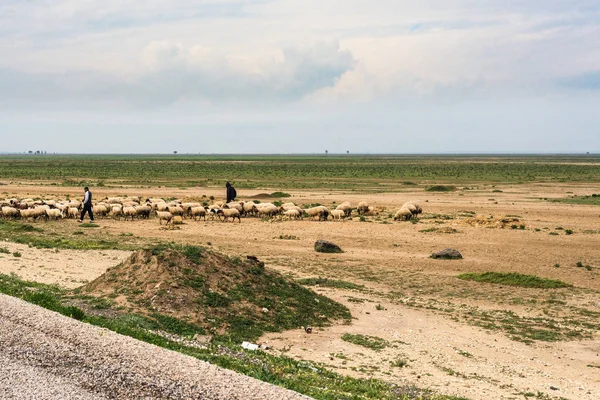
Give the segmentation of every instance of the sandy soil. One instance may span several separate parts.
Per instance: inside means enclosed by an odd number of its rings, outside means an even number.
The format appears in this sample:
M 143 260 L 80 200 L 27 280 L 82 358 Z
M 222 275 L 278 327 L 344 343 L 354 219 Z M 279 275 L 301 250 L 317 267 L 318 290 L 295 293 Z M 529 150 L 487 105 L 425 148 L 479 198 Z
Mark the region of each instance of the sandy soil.
M 426 303 L 431 300 L 476 306 L 482 309 L 507 309 L 524 316 L 537 316 L 545 310 L 544 301 L 555 296 L 566 304 L 600 312 L 600 255 L 597 250 L 600 231 L 600 207 L 552 203 L 540 199 L 565 197 L 570 194 L 600 193 L 599 185 L 563 184 L 473 185 L 473 189 L 444 194 L 430 193 L 411 188 L 399 193 L 364 194 L 351 192 L 292 192 L 290 200 L 299 204 L 368 201 L 382 211 L 367 221 L 325 222 L 301 221 L 270 222 L 244 218 L 241 224 L 188 221 L 177 230 L 163 230 L 156 220 L 128 222 L 100 219 L 102 232 L 108 234 L 131 233 L 151 241 L 172 241 L 212 246 L 231 255 L 256 255 L 270 266 L 295 278 L 322 276 L 363 284 L 367 290 L 360 292 L 317 289 L 349 306 L 355 319 L 351 325 L 340 325 L 307 335 L 301 330 L 265 336 L 276 352 L 325 363 L 342 373 L 365 377 L 372 376 L 399 383 L 408 382 L 473 399 L 522 398 L 524 393 L 545 394 L 551 398 L 600 399 L 600 350 L 598 333 L 590 340 L 526 344 L 512 340 L 506 334 L 457 322 L 452 314 L 405 306 L 388 295 L 395 292 L 399 298 L 414 298 Z M 128 254 L 113 251 L 59 252 L 24 248 L 22 260 L 14 261 L 12 254 L 0 257 L 0 271 L 16 273 L 29 279 L 71 286 L 96 277 Z M 574 285 L 576 289 L 546 290 L 502 287 L 457 280 L 459 272 L 517 272 L 562 280 Z M 119 189 L 97 188 L 95 196 L 130 194 L 144 196 L 197 197 L 203 194 L 221 196 L 223 191 L 210 189 Z M 420 199 L 425 214 L 453 214 L 455 219 L 427 218 L 416 224 L 388 221 L 387 216 L 408 199 Z M 471 225 L 460 211 L 469 211 L 498 220 L 509 215 L 515 215 L 526 230 Z M 395 345 L 378 352 L 341 341 L 343 333 L 372 335 L 388 340 Z M 24 186 L 4 186 L 4 190 L 13 195 L 80 195 L 71 188 Z M 321 238 L 333 241 L 346 250 L 343 255 L 324 255 L 313 252 L 314 241 Z M 449 247 L 457 248 L 465 258 L 459 261 L 437 261 L 429 258 L 430 253 Z M 459 233 L 451 234 L 420 232 L 431 227 L 455 228 Z M 278 189 L 261 189 L 250 191 L 238 190 L 239 195 L 250 197 Z M 60 221 L 61 228 L 67 233 L 78 228 L 75 221 Z M 390 361 L 407 360 L 408 367 L 390 367 Z M 579 261 L 593 267 L 591 271 L 574 266 Z M 574 230 L 574 235 L 567 235 L 556 227 Z M 296 236 L 296 240 L 281 240 L 282 235 Z M 349 297 L 362 298 L 362 303 L 350 302 Z M 380 303 L 386 310 L 375 310 Z M 7 244 L 12 252 L 16 245 Z M 52 257 L 61 259 L 51 264 Z
M 26 280 L 49 284 L 57 284 L 66 288 L 76 288 L 102 275 L 106 269 L 123 261 L 131 254 L 131 252 L 111 250 L 91 251 L 44 249 L 31 248 L 25 245 L 7 242 L 0 242 L 0 247 L 8 249 L 10 254 L 0 254 L 0 273 L 7 274 L 13 273 Z M 15 257 L 13 253 L 20 253 L 21 257 Z

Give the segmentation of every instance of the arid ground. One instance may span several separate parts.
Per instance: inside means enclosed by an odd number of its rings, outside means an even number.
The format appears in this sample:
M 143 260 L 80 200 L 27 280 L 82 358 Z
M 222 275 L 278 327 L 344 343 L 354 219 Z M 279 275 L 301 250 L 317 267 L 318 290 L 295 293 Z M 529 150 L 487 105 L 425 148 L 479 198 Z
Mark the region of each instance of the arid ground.
M 551 202 L 547 199 L 600 192 L 600 185 L 560 183 L 492 184 L 481 183 L 449 193 L 426 192 L 420 187 L 410 187 L 390 193 L 356 193 L 350 190 L 287 190 L 296 204 L 320 203 L 329 206 L 349 200 L 353 205 L 367 200 L 378 212 L 362 221 L 357 217 L 341 222 L 263 220 L 243 217 L 241 223 L 222 223 L 218 221 L 188 221 L 174 229 L 163 229 L 157 219 L 129 221 L 98 219 L 99 228 L 84 230 L 90 236 L 133 238 L 142 244 L 163 241 L 210 246 L 230 255 L 255 255 L 270 267 L 295 279 L 321 277 L 356 285 L 312 286 L 315 290 L 346 305 L 354 316 L 352 323 L 314 330 L 310 335 L 301 329 L 267 335 L 260 340 L 270 346 L 270 352 L 323 363 L 339 373 L 362 377 L 374 377 L 397 383 L 410 383 L 470 399 L 537 398 L 600 399 L 600 267 L 600 206 Z M 17 273 L 21 278 L 73 288 L 94 279 L 129 255 L 127 251 L 38 249 L 6 241 L 1 245 L 22 255 L 0 254 L 0 273 Z M 559 280 L 574 286 L 556 289 L 527 288 L 462 280 L 456 275 L 485 272 L 512 272 Z M 204 188 L 95 188 L 96 199 L 117 194 L 198 199 L 202 194 L 220 199 L 224 191 Z M 3 185 L 4 196 L 55 198 L 79 197 L 78 188 L 20 185 Z M 417 223 L 394 221 L 390 216 L 407 200 L 419 200 L 424 210 Z M 37 223 L 46 231 L 65 236 L 81 230 L 75 220 Z M 314 252 L 313 245 L 316 239 L 328 239 L 342 247 L 344 254 L 322 254 Z M 450 247 L 462 252 L 463 260 L 433 260 L 430 253 Z M 380 344 L 379 349 L 342 340 L 345 334 L 369 336 Z M 237 191 L 242 201 L 279 188 Z

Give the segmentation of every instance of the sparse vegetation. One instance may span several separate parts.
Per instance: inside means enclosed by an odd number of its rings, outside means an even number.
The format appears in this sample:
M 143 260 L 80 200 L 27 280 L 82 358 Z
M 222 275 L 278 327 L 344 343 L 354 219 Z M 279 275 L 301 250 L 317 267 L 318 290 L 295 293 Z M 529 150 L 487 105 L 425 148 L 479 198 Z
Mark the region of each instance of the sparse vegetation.
M 319 277 L 317 278 L 307 278 L 298 280 L 297 282 L 302 285 L 309 286 L 316 286 L 329 287 L 341 289 L 360 290 L 364 289 L 364 285 L 360 285 L 345 281 Z
M 389 346 L 391 344 L 384 339 L 378 337 L 366 335 L 345 333 L 342 337 L 342 340 L 351 343 L 376 351 L 379 351 Z
M 431 186 L 427 188 L 426 187 L 426 191 L 431 192 L 452 192 L 457 190 L 458 189 L 454 186 L 446 185 L 434 185 L 436 186 Z
M 516 273 L 509 273 L 488 272 L 484 273 L 472 273 L 462 274 L 457 277 L 460 279 L 481 282 L 523 287 L 548 289 L 553 288 L 565 288 L 573 286 L 558 280 L 554 280 L 542 278 L 535 276 Z

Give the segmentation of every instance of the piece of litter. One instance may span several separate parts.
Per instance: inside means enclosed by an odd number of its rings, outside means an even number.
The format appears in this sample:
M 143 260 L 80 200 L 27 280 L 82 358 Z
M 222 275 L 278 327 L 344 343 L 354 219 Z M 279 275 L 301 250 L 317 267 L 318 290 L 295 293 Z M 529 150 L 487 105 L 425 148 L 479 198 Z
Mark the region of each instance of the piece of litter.
M 242 346 L 244 349 L 251 350 L 256 350 L 260 347 L 256 344 L 255 344 L 248 342 L 244 341 L 242 344 Z

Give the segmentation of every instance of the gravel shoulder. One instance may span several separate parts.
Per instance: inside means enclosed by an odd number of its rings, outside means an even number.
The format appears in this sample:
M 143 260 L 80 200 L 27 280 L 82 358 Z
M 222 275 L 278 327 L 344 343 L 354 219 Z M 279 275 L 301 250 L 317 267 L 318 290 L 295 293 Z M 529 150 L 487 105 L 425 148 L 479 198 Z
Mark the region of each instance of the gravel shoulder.
M 297 393 L 235 373 L 196 359 L 74 320 L 17 299 L 0 294 L 0 399 L 128 399 L 132 398 L 175 399 L 307 399 Z

